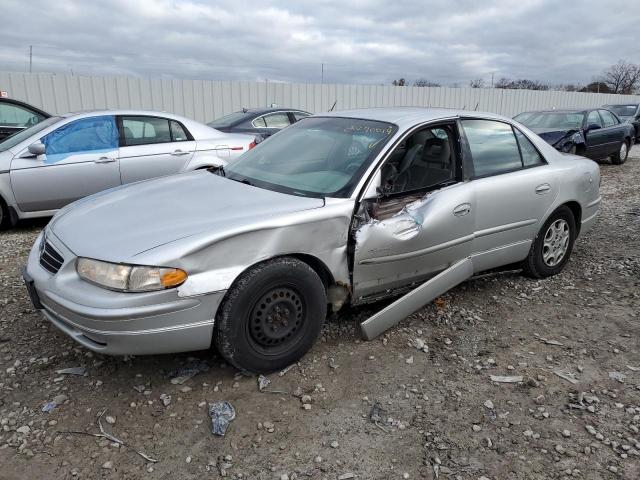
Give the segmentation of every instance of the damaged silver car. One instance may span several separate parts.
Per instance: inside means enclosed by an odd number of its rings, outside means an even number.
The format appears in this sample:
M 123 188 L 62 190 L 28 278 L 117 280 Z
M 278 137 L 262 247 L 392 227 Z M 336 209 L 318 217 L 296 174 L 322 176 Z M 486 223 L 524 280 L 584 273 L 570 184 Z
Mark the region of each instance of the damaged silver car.
M 108 354 L 151 354 L 206 349 L 213 345 L 227 361 L 243 371 L 268 372 L 287 366 L 309 350 L 320 331 L 328 310 L 339 311 L 346 303 L 356 305 L 391 297 L 398 298 L 361 325 L 365 337 L 371 339 L 453 286 L 481 271 L 518 263 L 529 276 L 540 278 L 559 273 L 568 261 L 576 238 L 593 226 L 599 207 L 599 168 L 592 160 L 561 154 L 526 128 L 502 116 L 444 109 L 388 108 L 338 112 L 306 118 L 277 134 L 223 168 L 176 175 L 125 186 L 82 199 L 60 211 L 36 241 L 23 274 L 34 304 L 51 323 L 89 349 Z

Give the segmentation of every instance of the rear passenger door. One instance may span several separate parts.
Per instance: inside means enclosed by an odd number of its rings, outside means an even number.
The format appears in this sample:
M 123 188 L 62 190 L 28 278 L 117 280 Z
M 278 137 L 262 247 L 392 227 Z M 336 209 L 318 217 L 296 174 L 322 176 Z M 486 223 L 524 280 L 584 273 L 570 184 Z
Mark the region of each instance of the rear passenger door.
M 594 110 L 588 113 L 585 126 L 586 134 L 586 156 L 595 159 L 603 157 L 607 154 L 608 132 L 603 127 L 603 122 L 597 110 Z
M 544 159 L 529 139 L 519 130 L 504 122 L 481 119 L 462 119 L 461 123 L 465 133 L 473 170 L 471 182 L 474 192 L 476 209 L 473 252 L 479 254 L 502 250 L 499 255 L 501 264 L 513 263 L 525 257 L 531 241 L 537 233 L 539 223 L 545 216 L 558 192 L 558 181 L 549 175 Z M 479 269 L 490 268 L 496 265 L 481 265 Z M 523 252 L 522 258 L 517 258 Z
M 624 127 L 620 124 L 618 120 L 610 111 L 601 109 L 603 110 L 598 110 L 603 121 L 603 131 L 606 132 L 606 148 L 603 155 L 610 155 L 616 153 L 619 149 L 621 144 L 624 140 Z
M 196 142 L 184 126 L 178 121 L 161 117 L 134 115 L 124 115 L 119 117 L 120 143 L 120 165 L 121 179 L 123 184 L 129 183 L 155 177 L 177 173 L 186 165 L 193 155 L 196 147 Z

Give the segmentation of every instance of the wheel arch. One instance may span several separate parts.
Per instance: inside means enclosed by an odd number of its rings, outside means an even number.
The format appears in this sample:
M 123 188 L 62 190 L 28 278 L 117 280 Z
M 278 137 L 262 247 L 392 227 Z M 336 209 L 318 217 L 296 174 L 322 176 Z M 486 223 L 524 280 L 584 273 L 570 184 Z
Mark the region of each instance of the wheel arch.
M 576 230 L 576 238 L 580 233 L 581 222 L 582 214 L 582 208 L 579 202 L 574 200 L 570 200 L 556 206 L 543 221 L 542 224 L 544 224 L 559 208 L 564 206 L 569 208 L 574 218 Z

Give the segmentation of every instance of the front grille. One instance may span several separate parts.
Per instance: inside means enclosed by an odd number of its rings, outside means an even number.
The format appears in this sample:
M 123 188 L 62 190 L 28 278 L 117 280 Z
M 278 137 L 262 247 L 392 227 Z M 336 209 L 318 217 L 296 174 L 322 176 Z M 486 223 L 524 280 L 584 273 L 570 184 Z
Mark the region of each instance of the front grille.
M 45 269 L 51 273 L 56 274 L 59 270 L 64 262 L 64 258 L 60 255 L 46 239 L 43 239 L 43 246 L 40 252 L 40 265 Z

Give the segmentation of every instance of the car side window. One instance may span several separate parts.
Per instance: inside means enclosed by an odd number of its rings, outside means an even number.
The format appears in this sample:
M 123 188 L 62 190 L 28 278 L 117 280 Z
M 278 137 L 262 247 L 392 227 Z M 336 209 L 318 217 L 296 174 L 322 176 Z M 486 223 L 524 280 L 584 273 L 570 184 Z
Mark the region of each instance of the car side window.
M 27 127 L 33 125 L 42 121 L 45 117 L 35 112 L 14 104 L 2 102 L 4 103 L 0 103 L 0 125 L 14 127 Z
M 602 121 L 599 114 L 598 115 L 598 111 L 594 110 L 589 113 L 587 119 L 587 128 L 591 125 L 597 125 L 601 127 L 603 126 Z
M 461 121 L 471 152 L 475 177 L 493 175 L 513 171 L 523 167 L 517 141 L 511 126 L 506 123 L 489 120 L 470 119 Z
M 172 141 L 176 142 L 187 141 L 189 140 L 186 130 L 179 122 L 172 120 L 170 122 L 170 130 Z
M 429 188 L 454 179 L 456 171 L 456 158 L 454 146 L 455 135 L 451 126 L 440 126 L 422 129 L 413 133 L 396 146 L 387 159 L 381 170 L 382 177 L 381 186 L 385 193 L 393 194 L 409 192 Z
M 284 128 L 290 125 L 289 117 L 286 112 L 279 112 L 277 113 L 269 114 L 264 116 L 263 118 L 267 128 Z
M 265 116 L 261 116 L 256 118 L 252 121 L 252 125 L 257 128 L 266 128 Z
M 124 145 L 129 146 L 163 143 L 167 143 L 171 142 L 171 134 L 168 119 L 156 117 L 138 116 L 122 116 L 122 125 Z
M 46 154 L 48 159 L 53 155 L 74 153 L 104 151 L 110 150 L 118 148 L 119 135 L 114 116 L 97 116 L 77 120 L 66 124 L 45 136 L 41 141 L 45 144 Z
M 300 120 L 309 116 L 310 116 L 310 114 L 302 112 L 300 112 L 294 111 L 296 112 L 292 112 L 294 116 L 296 122 Z
M 545 163 L 543 159 L 535 147 L 527 137 L 515 127 L 514 130 L 522 158 L 522 162 L 524 167 L 529 167 L 539 165 L 541 165 Z
M 599 113 L 603 120 L 604 127 L 609 127 L 617 124 L 618 122 L 613 115 L 609 111 L 605 110 L 600 110 Z

